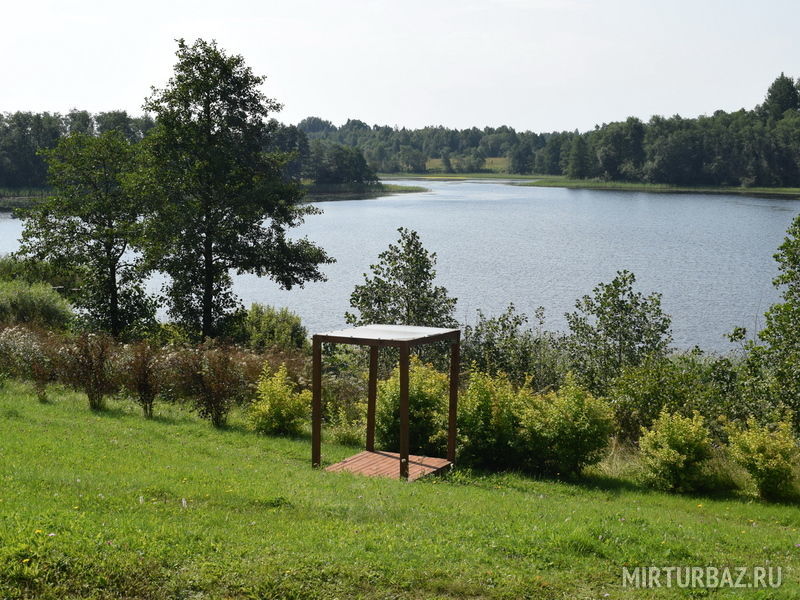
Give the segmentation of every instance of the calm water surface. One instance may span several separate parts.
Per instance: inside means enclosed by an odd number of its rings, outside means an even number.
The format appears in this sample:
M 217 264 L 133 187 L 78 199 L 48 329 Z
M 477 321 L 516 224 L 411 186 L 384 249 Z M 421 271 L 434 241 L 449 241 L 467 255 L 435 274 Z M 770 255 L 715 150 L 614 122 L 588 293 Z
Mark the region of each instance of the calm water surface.
M 794 216 L 800 212 L 800 201 L 719 195 L 661 194 L 521 187 L 495 182 L 424 182 L 430 192 L 398 195 L 376 199 L 319 203 L 325 214 L 309 218 L 296 235 L 306 235 L 326 249 L 338 262 L 325 268 L 328 282 L 307 284 L 305 288 L 283 291 L 269 280 L 237 275 L 234 288 L 245 303 L 258 302 L 288 307 L 300 314 L 310 333 L 343 326 L 343 314 L 349 307 L 349 295 L 381 251 L 398 238 L 397 227 L 417 229 L 426 248 L 438 254 L 438 282 L 458 298 L 457 317 L 461 322 L 474 323 L 476 308 L 497 315 L 512 301 L 520 311 L 532 314 L 537 306 L 546 307 L 546 328 L 565 329 L 564 312 L 572 310 L 576 299 L 590 292 L 598 282 L 609 282 L 621 268 L 635 272 L 639 291 L 663 293 L 663 308 L 672 316 L 675 345 L 684 349 L 697 345 L 708 350 L 725 351 L 732 348 L 723 335 L 739 324 L 753 330 L 763 325 L 763 313 L 779 296 L 770 283 L 777 271 L 773 256 Z M 0 220 L 0 252 L 14 251 L 22 224 L 4 216 Z

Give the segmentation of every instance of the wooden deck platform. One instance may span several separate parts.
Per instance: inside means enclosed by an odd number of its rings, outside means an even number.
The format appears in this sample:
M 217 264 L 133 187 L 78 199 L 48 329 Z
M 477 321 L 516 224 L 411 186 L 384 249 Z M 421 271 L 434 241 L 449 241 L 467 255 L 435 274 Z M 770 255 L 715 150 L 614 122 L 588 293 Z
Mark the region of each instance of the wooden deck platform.
M 380 451 L 374 452 L 364 451 L 326 468 L 327 471 L 348 471 L 368 476 L 389 477 L 399 480 L 400 470 L 399 454 Z M 451 464 L 448 460 L 441 458 L 426 457 L 409 455 L 409 475 L 408 480 L 412 481 L 429 474 L 448 468 Z

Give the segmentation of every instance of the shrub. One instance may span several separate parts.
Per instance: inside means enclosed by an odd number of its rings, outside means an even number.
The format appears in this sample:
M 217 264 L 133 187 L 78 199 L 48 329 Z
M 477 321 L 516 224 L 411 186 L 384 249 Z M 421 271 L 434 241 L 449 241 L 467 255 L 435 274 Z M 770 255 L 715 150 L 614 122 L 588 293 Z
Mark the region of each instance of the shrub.
M 70 324 L 74 316 L 69 303 L 55 291 L 50 285 L 42 283 L 28 283 L 21 281 L 0 281 L 0 324 L 13 325 L 23 325 L 50 330 L 65 330 Z
M 74 302 L 85 280 L 85 269 L 73 269 L 44 260 L 29 258 L 21 258 L 13 253 L 0 257 L 0 280 L 7 281 L 14 280 L 31 284 L 36 283 L 42 283 L 47 284 L 70 302 Z
M 696 413 L 690 418 L 675 414 L 663 410 L 650 429 L 644 430 L 640 442 L 641 454 L 649 480 L 656 488 L 679 491 L 690 491 L 697 488 L 700 483 L 704 463 L 711 455 L 711 440 L 702 416 Z
M 722 434 L 722 422 L 729 418 L 744 420 L 747 416 L 747 408 L 739 400 L 736 371 L 728 358 L 704 357 L 699 351 L 665 358 L 650 358 L 640 365 L 623 368 L 622 374 L 613 380 L 609 392 L 609 399 L 614 409 L 619 428 L 619 435 L 624 440 L 636 441 L 640 436 L 643 427 L 650 427 L 662 411 L 690 416 L 697 410 L 705 419 L 715 434 Z
M 528 384 L 539 390 L 560 385 L 566 370 L 567 358 L 563 350 L 563 336 L 542 330 L 544 315 L 542 308 L 537 309 L 536 314 L 539 325 L 536 330 L 525 327 L 529 317 L 516 311 L 512 303 L 501 316 L 488 318 L 478 310 L 478 322 L 473 326 L 466 326 L 462 351 L 462 363 L 467 366 L 471 365 L 482 372 L 492 375 L 503 373 L 517 386 Z
M 441 455 L 446 448 L 449 387 L 449 377 L 437 371 L 431 366 L 422 363 L 412 355 L 409 376 L 409 431 L 410 451 L 430 455 Z M 399 368 L 396 368 L 389 379 L 379 383 L 376 416 L 376 441 L 378 446 L 389 451 L 398 451 L 400 427 L 399 411 L 400 397 L 400 381 Z
M 568 373 L 563 386 L 557 391 L 535 396 L 522 415 L 522 439 L 525 465 L 534 470 L 550 473 L 569 475 L 577 473 L 585 466 L 600 461 L 615 427 L 613 412 L 605 400 L 597 398 L 576 383 L 572 374 Z
M 125 346 L 117 356 L 115 367 L 120 386 L 132 395 L 142 408 L 145 418 L 152 418 L 154 401 L 161 388 L 162 379 L 159 361 L 161 354 L 159 349 L 146 341 L 141 341 L 136 344 Z
M 289 377 L 286 367 L 282 364 L 273 375 L 267 365 L 258 383 L 258 401 L 251 406 L 249 418 L 251 426 L 255 431 L 266 434 L 281 435 L 297 435 L 302 432 L 304 425 L 308 422 L 311 405 L 311 392 L 307 390 L 297 393 Z
M 165 353 L 163 364 L 164 382 L 161 389 L 170 397 L 191 400 L 201 417 L 209 419 L 214 427 L 221 427 L 226 424 L 229 411 L 236 402 L 244 402 L 252 398 L 254 389 L 253 382 L 250 376 L 252 369 L 252 356 L 242 353 L 231 347 L 217 347 L 207 344 L 197 348 L 183 348 L 173 349 Z
M 57 337 L 51 334 L 33 330 L 20 326 L 15 326 L 0 330 L 0 372 L 4 378 L 9 375 L 33 382 L 37 399 L 43 403 L 47 401 L 47 384 L 56 378 L 56 360 L 61 342 Z
M 364 348 L 345 345 L 336 345 L 323 348 L 325 353 L 322 389 L 323 414 L 328 426 L 328 432 L 337 443 L 354 446 L 365 444 L 368 386 L 368 353 Z
M 105 334 L 83 333 L 64 343 L 59 353 L 57 369 L 58 367 L 59 377 L 64 383 L 77 390 L 82 391 L 87 394 L 90 410 L 103 410 L 105 396 L 116 391 L 117 387 L 113 373 L 113 360 L 115 345 L 112 338 Z
M 791 421 L 781 421 L 773 428 L 758 425 L 755 420 L 750 418 L 745 429 L 731 431 L 730 436 L 731 455 L 737 463 L 744 467 L 755 481 L 760 495 L 766 499 L 778 499 L 790 496 L 793 490 L 794 467 L 798 457 L 798 443 L 793 433 Z
M 336 406 L 330 420 L 329 433 L 334 441 L 339 444 L 349 446 L 364 446 L 366 442 L 366 432 L 367 428 L 366 417 L 366 403 L 361 405 L 362 411 L 358 416 L 347 415 L 344 410 Z
M 671 341 L 670 318 L 661 311 L 661 294 L 655 293 L 646 296 L 632 290 L 636 280 L 633 273 L 620 270 L 610 284 L 599 283 L 594 289 L 592 296 L 587 295 L 575 302 L 577 311 L 565 314 L 571 333 L 567 340 L 574 367 L 581 380 L 593 393 L 605 394 L 612 379 L 620 374 L 623 367 L 641 364 L 647 357 L 666 356 Z
M 494 376 L 478 371 L 472 371 L 467 389 L 459 401 L 458 423 L 459 427 L 459 460 L 474 466 L 492 468 L 512 468 L 520 466 L 520 421 L 524 406 L 530 403 L 532 393 L 526 390 L 518 392 L 504 374 Z
M 261 352 L 274 348 L 285 350 L 301 349 L 306 347 L 308 335 L 306 328 L 302 326 L 300 317 L 286 308 L 277 309 L 271 306 L 254 303 L 247 312 L 244 322 L 244 330 L 247 344 L 251 349 Z

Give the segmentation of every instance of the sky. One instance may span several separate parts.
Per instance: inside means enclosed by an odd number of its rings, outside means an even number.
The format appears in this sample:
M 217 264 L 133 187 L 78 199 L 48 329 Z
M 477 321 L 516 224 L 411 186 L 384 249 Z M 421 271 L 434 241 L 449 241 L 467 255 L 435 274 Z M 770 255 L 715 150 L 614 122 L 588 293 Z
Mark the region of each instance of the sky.
M 800 37 L 797 33 L 800 5 L 796 0 L 399 0 L 176 0 L 121 2 L 113 0 L 4 1 L 0 15 L 0 113 L 19 110 L 65 112 L 75 107 L 93 112 L 124 109 L 137 116 L 152 86 L 164 87 L 175 62 L 176 39 L 213 39 L 230 54 L 241 54 L 256 73 L 267 77 L 263 92 L 285 106 L 275 117 L 285 123 L 296 123 L 308 116 L 318 116 L 339 125 L 351 117 L 373 124 L 413 128 L 436 125 L 459 128 L 507 125 L 530 131 L 588 130 L 599 124 L 636 116 L 647 121 L 653 114 L 692 116 L 752 107 L 761 102 L 770 83 L 782 72 L 794 78 L 800 76 Z

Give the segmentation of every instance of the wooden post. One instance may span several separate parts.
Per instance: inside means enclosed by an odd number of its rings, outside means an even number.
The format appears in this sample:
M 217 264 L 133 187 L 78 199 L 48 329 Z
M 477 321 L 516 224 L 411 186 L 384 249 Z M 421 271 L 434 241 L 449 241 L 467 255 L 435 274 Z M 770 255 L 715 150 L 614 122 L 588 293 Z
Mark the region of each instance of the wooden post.
M 312 344 L 312 466 L 317 467 L 321 466 L 321 427 L 322 423 L 321 396 L 321 381 L 322 369 L 321 342 L 315 334 Z
M 400 466 L 400 478 L 408 480 L 409 474 L 409 344 L 404 344 L 400 346 L 400 360 L 399 364 L 400 376 L 400 404 L 399 409 L 400 415 L 400 437 L 399 444 Z
M 370 353 L 369 375 L 368 388 L 367 426 L 366 451 L 374 452 L 375 424 L 376 401 L 377 393 L 378 358 L 379 348 L 376 346 L 370 346 Z
M 457 406 L 460 368 L 460 331 L 459 336 L 451 345 L 450 385 L 448 432 L 447 460 L 452 463 L 455 463 L 457 426 Z

